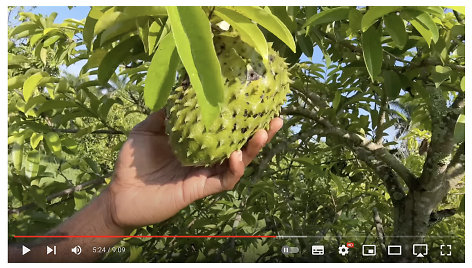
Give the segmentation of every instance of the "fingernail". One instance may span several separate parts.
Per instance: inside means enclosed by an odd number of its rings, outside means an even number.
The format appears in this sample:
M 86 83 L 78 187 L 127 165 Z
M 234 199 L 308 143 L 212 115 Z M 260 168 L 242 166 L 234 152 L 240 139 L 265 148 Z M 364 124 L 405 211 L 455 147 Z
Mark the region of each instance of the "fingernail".
M 239 161 L 242 161 L 242 151 L 240 150 L 237 151 L 237 156 Z

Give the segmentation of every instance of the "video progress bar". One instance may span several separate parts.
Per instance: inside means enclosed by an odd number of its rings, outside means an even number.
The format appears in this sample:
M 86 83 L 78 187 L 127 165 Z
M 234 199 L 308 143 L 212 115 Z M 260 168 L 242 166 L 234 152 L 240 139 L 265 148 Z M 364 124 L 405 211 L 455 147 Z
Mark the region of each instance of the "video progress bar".
M 217 236 L 211 235 L 207 236 L 201 235 L 152 235 L 138 236 L 134 235 L 110 236 L 88 235 L 14 235 L 13 238 L 277 238 L 277 236 L 261 236 L 239 235 L 229 235 Z
M 133 235 L 111 236 L 87 235 L 14 235 L 13 238 L 273 238 L 280 239 L 303 238 L 330 238 L 328 237 L 338 238 L 338 236 L 320 236 L 298 235 L 257 236 L 247 235 L 145 235 L 141 236 Z M 454 235 L 450 235 L 448 236 L 433 236 L 421 237 L 423 238 L 436 238 L 457 237 Z M 340 236 L 344 239 L 349 238 L 365 238 L 365 234 L 364 236 Z M 410 238 L 419 237 L 421 236 L 384 236 L 387 237 L 408 237 Z

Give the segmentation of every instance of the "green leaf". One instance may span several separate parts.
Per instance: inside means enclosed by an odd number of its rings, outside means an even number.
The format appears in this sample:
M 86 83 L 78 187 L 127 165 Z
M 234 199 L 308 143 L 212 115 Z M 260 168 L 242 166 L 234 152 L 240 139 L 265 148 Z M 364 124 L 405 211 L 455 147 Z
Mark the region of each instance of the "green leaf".
M 465 213 L 465 194 L 461 199 L 461 200 L 458 210 L 459 213 Z
M 137 20 L 136 21 L 137 26 L 139 35 L 143 43 L 144 52 L 147 53 L 148 53 L 149 49 L 148 45 L 149 45 L 148 41 L 149 31 L 149 22 L 147 19 L 143 21 Z
M 262 59 L 268 59 L 268 47 L 267 42 L 263 34 L 256 24 L 255 24 L 249 19 L 237 12 L 233 10 L 227 8 L 223 8 L 217 7 L 214 12 L 214 13 L 227 22 L 240 34 L 242 41 L 246 42 L 252 47 L 254 47 L 259 54 L 264 58 Z
M 38 115 L 46 111 L 52 110 L 55 109 L 62 109 L 75 107 L 77 106 L 75 102 L 71 101 L 61 100 L 49 100 L 40 107 L 37 112 Z
M 40 58 L 44 65 L 47 65 L 47 60 L 48 50 L 44 48 L 41 48 L 40 53 Z
M 18 55 L 10 53 L 8 53 L 8 65 L 9 69 L 11 66 L 21 66 L 21 64 L 27 63 L 29 62 L 28 58 L 22 55 Z
M 297 26 L 295 22 L 293 20 L 288 14 L 287 9 L 289 7 L 283 6 L 269 6 L 271 13 L 281 20 L 291 32 L 294 32 L 295 31 Z
M 383 73 L 384 82 L 383 85 L 388 97 L 392 100 L 396 99 L 399 95 L 401 88 L 401 81 L 399 76 L 395 71 L 391 70 L 384 70 Z
M 59 35 L 55 35 L 51 37 L 50 37 L 44 41 L 43 46 L 43 47 L 47 47 L 53 44 L 62 37 Z
M 62 149 L 68 153 L 75 154 L 77 149 L 78 145 L 75 139 L 70 138 L 66 137 L 61 141 L 61 143 Z
M 117 8 L 118 7 L 113 7 L 104 12 L 95 23 L 93 35 L 97 35 L 106 29 L 110 28 L 111 27 L 115 24 L 124 20 L 130 19 L 121 12 L 116 10 Z
M 362 34 L 362 44 L 364 59 L 365 64 L 372 81 L 374 81 L 381 71 L 382 63 L 383 59 L 381 43 L 380 40 L 381 36 L 381 32 L 372 25 L 369 29 Z
M 463 76 L 460 83 L 460 88 L 461 86 L 462 91 L 465 91 L 465 76 Z
M 38 175 L 40 159 L 40 154 L 38 151 L 34 150 L 33 150 L 29 152 L 26 160 L 27 160 L 25 167 L 25 176 L 30 179 Z
M 390 36 L 391 36 L 393 41 L 396 45 L 397 47 L 402 48 L 403 48 L 408 40 L 408 36 L 406 32 L 405 27 L 403 20 L 399 15 L 395 14 L 391 13 L 393 14 L 389 14 L 384 17 L 385 29 Z
M 313 49 L 314 45 L 310 37 L 303 34 L 301 35 L 297 35 L 296 40 L 297 38 L 297 42 L 302 52 L 310 59 L 312 58 L 313 53 Z
M 115 100 L 117 99 L 107 98 L 106 97 L 105 101 L 102 101 L 99 108 L 98 109 L 98 113 L 101 118 L 105 120 L 106 120 L 109 112 L 111 108 L 114 104 L 121 103 L 121 99 Z
M 344 7 L 338 7 L 324 10 L 308 18 L 303 27 L 306 27 L 310 25 L 313 26 L 320 24 L 330 23 L 330 22 L 342 20 L 347 19 L 349 15 L 349 10 L 350 12 L 351 8 L 346 6 Z
M 435 22 L 433 20 L 429 14 L 425 13 L 422 13 L 416 17 L 415 20 L 422 24 L 422 26 L 426 27 L 431 33 L 432 38 L 433 42 L 437 42 L 439 38 L 439 32 Z
M 430 47 L 431 40 L 436 43 L 439 38 L 439 32 L 437 27 L 435 23 L 432 19 L 430 15 L 417 10 L 413 10 L 409 9 L 402 12 L 402 16 L 404 16 L 414 27 L 421 35 Z
M 155 46 L 156 46 L 159 35 L 162 29 L 161 25 L 154 21 L 150 26 L 149 28 L 148 41 L 148 46 L 149 50 L 148 51 L 148 55 L 151 55 L 154 51 Z
M 341 91 L 337 90 L 335 94 L 335 97 L 332 104 L 333 106 L 333 108 L 336 112 L 338 109 L 338 108 L 341 98 Z
M 255 227 L 255 226 L 257 222 L 255 218 L 250 211 L 244 211 L 241 215 L 242 219 L 250 226 Z
M 455 127 L 454 134 L 454 138 L 456 142 L 456 143 L 460 143 L 464 141 L 465 141 L 465 114 L 461 114 L 458 118 Z
M 40 33 L 36 34 L 30 37 L 29 42 L 29 46 L 32 47 L 43 37 L 43 33 Z
M 83 191 L 75 191 L 73 194 L 74 197 L 75 209 L 77 211 L 83 208 L 88 203 L 90 199 L 88 196 L 87 192 Z
M 134 36 L 130 38 L 122 41 L 111 50 L 107 54 L 103 59 L 100 64 L 98 70 L 98 79 L 101 84 L 106 84 L 115 71 L 119 64 L 126 61 L 131 55 L 135 55 L 143 50 L 142 43 L 139 36 Z
M 385 15 L 395 11 L 397 11 L 401 9 L 401 7 L 397 6 L 373 6 L 368 9 L 368 10 L 364 15 L 361 22 L 361 27 L 363 32 L 364 32 L 377 21 L 377 20 Z
M 450 78 L 451 73 L 452 69 L 450 67 L 446 66 L 437 65 L 436 67 L 435 65 L 434 71 L 432 71 L 430 76 L 431 80 L 435 83 L 436 88 L 437 88 L 445 81 Z
M 355 8 L 351 8 L 348 13 L 349 25 L 350 28 L 352 33 L 353 33 L 357 32 L 361 30 L 361 24 L 362 18 L 363 16 L 361 12 Z
M 30 99 L 29 98 L 33 95 L 35 89 L 37 88 L 38 84 L 43 77 L 43 73 L 39 72 L 35 74 L 26 79 L 23 86 L 23 96 L 26 102 Z
M 106 55 L 108 51 L 105 49 L 99 48 L 101 49 L 97 49 L 92 52 L 87 62 L 82 68 L 80 73 L 83 74 L 89 70 L 90 69 L 95 68 L 99 66 L 103 59 Z
M 35 132 L 33 133 L 32 134 L 30 138 L 30 143 L 32 148 L 35 149 L 36 149 L 36 148 L 41 140 L 43 140 L 43 135 L 44 134 Z
M 8 79 L 8 90 L 19 88 L 23 86 L 24 82 L 27 78 L 27 76 L 25 75 L 19 75 Z
M 97 35 L 103 31 L 119 23 L 126 22 L 126 24 L 130 24 L 132 19 L 147 16 L 166 16 L 165 8 L 160 6 L 129 6 L 127 7 L 115 7 L 111 8 L 104 13 L 95 24 L 94 34 Z
M 32 32 L 40 27 L 34 22 L 25 22 L 23 23 L 22 23 L 16 27 L 10 32 L 9 36 L 12 37 L 16 35 L 21 34 L 25 32 Z
M 144 89 L 144 99 L 145 103 L 151 110 L 156 111 L 164 107 L 170 92 L 175 82 L 176 72 L 178 65 L 180 61 L 172 34 L 168 34 L 160 43 L 156 52 L 153 57 L 146 77 Z
M 16 139 L 12 146 L 11 157 L 13 162 L 14 168 L 18 171 L 22 170 L 21 169 L 23 157 L 23 151 L 24 135 L 20 133 L 16 138 Z
M 48 132 L 45 137 L 46 143 L 51 151 L 58 157 L 61 157 L 61 151 L 62 153 L 61 145 L 61 141 L 59 135 L 55 132 Z
M 123 13 L 127 15 L 127 16 L 131 18 L 143 16 L 160 17 L 167 16 L 166 8 L 162 6 L 127 6 L 123 8 Z
M 94 29 L 96 24 L 98 20 L 103 14 L 103 7 L 98 7 L 94 6 L 96 7 L 92 7 L 85 21 L 83 32 L 83 39 L 86 46 L 88 50 L 91 50 L 91 45 L 94 38 Z
M 268 30 L 282 41 L 294 52 L 296 52 L 296 47 L 295 42 L 289 30 L 281 20 L 269 12 L 259 7 L 253 6 L 239 6 L 237 7 L 231 7 L 231 8 L 252 20 Z
M 203 122 L 209 127 L 219 114 L 219 105 L 223 100 L 224 89 L 223 84 L 220 65 L 213 44 L 210 23 L 204 11 L 199 7 L 167 7 L 168 13 L 173 35 L 179 56 L 190 78 L 191 83 L 195 90 L 197 97 L 197 101 L 201 108 Z

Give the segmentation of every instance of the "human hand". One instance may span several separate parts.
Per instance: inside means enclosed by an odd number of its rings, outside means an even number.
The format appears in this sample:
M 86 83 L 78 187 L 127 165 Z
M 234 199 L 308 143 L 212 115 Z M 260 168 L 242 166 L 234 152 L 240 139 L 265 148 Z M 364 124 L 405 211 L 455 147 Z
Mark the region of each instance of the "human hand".
M 236 184 L 244 173 L 244 169 L 257 155 L 264 145 L 268 143 L 284 123 L 281 118 L 274 118 L 270 123 L 269 131 L 258 130 L 243 149 L 232 153 L 229 158 L 220 165 L 212 167 L 192 167 L 182 166 L 173 153 L 168 142 L 168 137 L 165 132 L 165 111 L 161 110 L 152 114 L 133 129 L 127 140 L 123 145 L 115 166 L 114 177 L 108 188 L 111 218 L 115 224 L 121 228 L 132 228 L 156 223 L 166 220 L 191 203 L 206 196 L 226 190 L 231 190 Z

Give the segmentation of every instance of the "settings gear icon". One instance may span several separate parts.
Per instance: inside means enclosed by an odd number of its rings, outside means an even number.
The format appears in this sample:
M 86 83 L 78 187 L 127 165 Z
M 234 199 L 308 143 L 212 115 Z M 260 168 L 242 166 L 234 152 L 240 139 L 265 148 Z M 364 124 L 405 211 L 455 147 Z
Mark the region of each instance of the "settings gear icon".
M 345 245 L 341 245 L 343 246 L 338 247 L 338 251 L 340 255 L 344 256 L 348 254 L 349 252 L 349 248 Z

